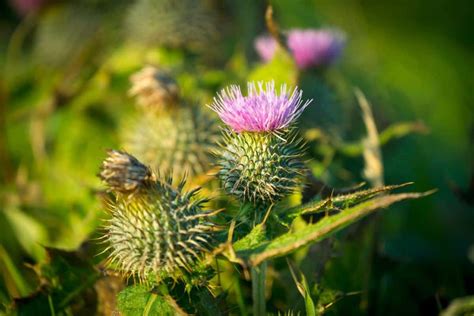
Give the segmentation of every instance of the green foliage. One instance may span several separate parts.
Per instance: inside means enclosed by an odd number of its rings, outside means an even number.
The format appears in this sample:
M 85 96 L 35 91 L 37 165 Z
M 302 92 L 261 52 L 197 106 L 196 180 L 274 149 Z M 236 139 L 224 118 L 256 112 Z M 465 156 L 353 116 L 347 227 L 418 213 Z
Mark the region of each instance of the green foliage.
M 47 260 L 33 267 L 39 281 L 38 289 L 34 291 L 31 295 L 21 298 L 15 300 L 14 305 L 18 315 L 34 315 L 61 314 L 61 312 L 88 309 L 93 312 L 95 309 L 96 302 L 90 298 L 89 292 L 99 276 L 98 272 L 87 259 L 85 259 L 83 254 L 65 251 L 51 248 L 47 248 Z
M 443 316 L 452 316 L 471 315 L 474 311 L 474 296 L 469 296 L 471 297 L 456 298 L 458 299 L 453 300 L 451 304 L 439 315 Z
M 170 303 L 162 294 L 155 293 L 145 286 L 141 285 L 137 285 L 128 287 L 119 293 L 117 300 L 117 306 L 120 312 L 125 316 L 136 316 L 159 315 L 176 315 L 178 314 L 174 307 Z M 169 297 L 168 295 L 168 300 L 173 300 Z
M 284 51 L 283 48 L 279 48 L 275 54 L 274 58 L 266 64 L 260 65 L 255 68 L 249 75 L 248 80 L 251 81 L 265 81 L 274 80 L 276 86 L 278 86 L 285 83 L 290 86 L 294 86 L 297 82 L 298 72 L 294 61 L 288 52 Z
M 401 200 L 418 198 L 430 193 L 406 193 L 396 194 L 378 197 L 344 209 L 338 214 L 331 216 L 327 216 L 315 224 L 310 224 L 304 228 L 296 231 L 291 231 L 278 237 L 273 240 L 262 243 L 249 249 L 239 251 L 238 254 L 246 259 L 253 265 L 257 265 L 266 260 L 277 257 L 289 254 L 299 248 L 322 240 L 330 236 L 341 229 L 381 208 L 383 208 Z M 326 208 L 327 213 L 332 208 Z
M 328 210 L 335 211 L 342 211 L 346 208 L 353 206 L 359 203 L 372 198 L 382 193 L 386 193 L 413 184 L 411 183 L 404 183 L 406 184 L 384 186 L 382 187 L 374 188 L 363 190 L 354 190 L 354 192 L 345 194 L 335 194 L 335 196 L 331 196 L 321 200 L 317 199 L 293 208 L 284 212 L 283 216 L 294 217 L 304 215 L 319 213 L 327 213 Z

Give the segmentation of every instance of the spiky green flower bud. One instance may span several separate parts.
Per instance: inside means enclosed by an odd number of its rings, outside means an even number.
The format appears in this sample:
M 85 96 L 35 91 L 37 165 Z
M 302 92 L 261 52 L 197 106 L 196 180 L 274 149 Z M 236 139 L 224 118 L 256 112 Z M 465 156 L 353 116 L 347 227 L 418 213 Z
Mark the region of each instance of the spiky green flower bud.
M 229 132 L 225 138 L 226 146 L 221 149 L 221 158 L 219 162 L 220 167 L 219 176 L 226 191 L 236 196 L 241 200 L 247 202 L 268 204 L 279 200 L 291 193 L 297 184 L 303 169 L 303 165 L 301 161 L 302 149 L 302 141 L 291 133 L 286 134 L 287 138 L 269 133 L 244 132 L 240 133 Z
M 184 180 L 176 189 L 172 187 L 172 179 L 170 178 L 165 181 L 159 180 L 150 181 L 139 194 L 130 196 L 126 199 L 119 195 L 113 200 L 109 201 L 110 209 L 112 216 L 105 226 L 106 232 L 105 238 L 108 244 L 109 255 L 108 259 L 109 265 L 115 268 L 127 276 L 131 276 L 143 282 L 168 277 L 177 278 L 185 271 L 191 272 L 195 265 L 210 248 L 214 226 L 208 219 L 213 213 L 202 211 L 202 203 L 207 200 L 193 198 L 197 190 L 186 193 L 183 192 Z
M 174 177 L 180 178 L 186 175 L 190 177 L 203 174 L 210 169 L 212 160 L 212 152 L 216 146 L 219 135 L 218 127 L 215 120 L 208 114 L 197 107 L 185 105 L 157 113 L 149 113 L 139 118 L 131 127 L 126 129 L 124 137 L 124 145 L 126 149 L 148 165 L 164 174 L 172 172 Z
M 298 176 L 302 173 L 303 165 L 300 160 L 302 153 L 302 143 L 293 130 L 292 124 L 301 114 L 304 109 L 311 101 L 302 102 L 302 91 L 294 89 L 292 93 L 288 92 L 285 85 L 281 86 L 279 94 L 276 90 L 274 82 L 262 83 L 248 83 L 248 96 L 243 96 L 239 86 L 231 86 L 221 91 L 211 107 L 229 127 L 220 154 L 221 158 L 219 164 L 221 168 L 219 175 L 226 190 L 244 202 L 250 202 L 261 205 L 268 205 L 281 199 L 292 192 L 297 183 Z

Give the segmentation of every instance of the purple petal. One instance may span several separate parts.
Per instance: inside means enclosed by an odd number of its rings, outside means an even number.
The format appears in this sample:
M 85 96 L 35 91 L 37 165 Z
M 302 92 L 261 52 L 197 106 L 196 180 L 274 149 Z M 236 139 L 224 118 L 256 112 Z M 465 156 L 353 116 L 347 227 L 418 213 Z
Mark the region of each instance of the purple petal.
M 299 68 L 304 69 L 330 64 L 340 55 L 345 43 L 342 33 L 332 30 L 328 30 L 322 29 L 318 30 L 314 29 L 294 29 L 289 32 L 288 37 L 288 46 L 292 53 Z
M 260 36 L 255 39 L 254 44 L 255 49 L 263 61 L 266 62 L 270 61 L 273 57 L 277 48 L 277 43 L 273 37 L 266 35 L 262 36 Z
M 237 132 L 250 131 L 255 132 L 274 131 L 288 128 L 301 114 L 304 109 L 310 104 L 312 100 L 308 100 L 303 103 L 302 96 L 302 91 L 296 88 L 292 91 L 288 91 L 286 85 L 281 86 L 278 94 L 273 80 L 264 84 L 263 82 L 248 82 L 248 96 L 243 96 L 239 86 L 232 85 L 224 89 L 219 93 L 210 107 L 219 115 L 223 122 Z

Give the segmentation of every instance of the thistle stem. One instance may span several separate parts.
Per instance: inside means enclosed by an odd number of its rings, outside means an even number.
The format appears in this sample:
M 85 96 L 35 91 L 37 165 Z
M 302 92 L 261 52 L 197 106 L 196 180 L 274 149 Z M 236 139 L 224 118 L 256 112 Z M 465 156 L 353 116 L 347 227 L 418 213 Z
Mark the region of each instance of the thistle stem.
M 258 316 L 262 316 L 266 315 L 265 289 L 266 287 L 266 276 L 267 264 L 268 263 L 264 262 L 259 265 L 251 268 L 252 286 L 253 308 L 253 315 Z

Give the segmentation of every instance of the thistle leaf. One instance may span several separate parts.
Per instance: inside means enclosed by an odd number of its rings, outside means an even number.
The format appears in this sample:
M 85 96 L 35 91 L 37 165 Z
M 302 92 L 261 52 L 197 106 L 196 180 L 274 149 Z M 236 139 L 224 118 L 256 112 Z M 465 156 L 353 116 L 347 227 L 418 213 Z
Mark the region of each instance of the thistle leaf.
M 326 212 L 331 208 L 340 209 L 346 208 L 371 198 L 382 193 L 386 193 L 412 184 L 412 181 L 397 185 L 391 185 L 363 190 L 348 194 L 344 194 L 326 198 L 322 200 L 312 201 L 293 208 L 284 212 L 286 217 L 293 218 L 302 215 L 312 214 Z
M 265 230 L 263 225 L 259 224 L 254 227 L 251 232 L 244 237 L 233 244 L 233 248 L 237 251 L 245 249 L 251 249 L 259 245 L 264 241 L 265 241 Z
M 352 223 L 372 213 L 378 209 L 387 207 L 394 203 L 402 200 L 419 198 L 434 193 L 432 191 L 421 193 L 405 193 L 389 195 L 374 198 L 370 200 L 348 208 L 337 214 L 332 216 L 327 216 L 315 224 L 311 224 L 301 230 L 288 232 L 271 241 L 263 243 L 259 246 L 252 249 L 238 252 L 238 255 L 249 261 L 250 264 L 255 266 L 269 259 L 286 255 L 304 246 L 323 240 L 338 231 Z

